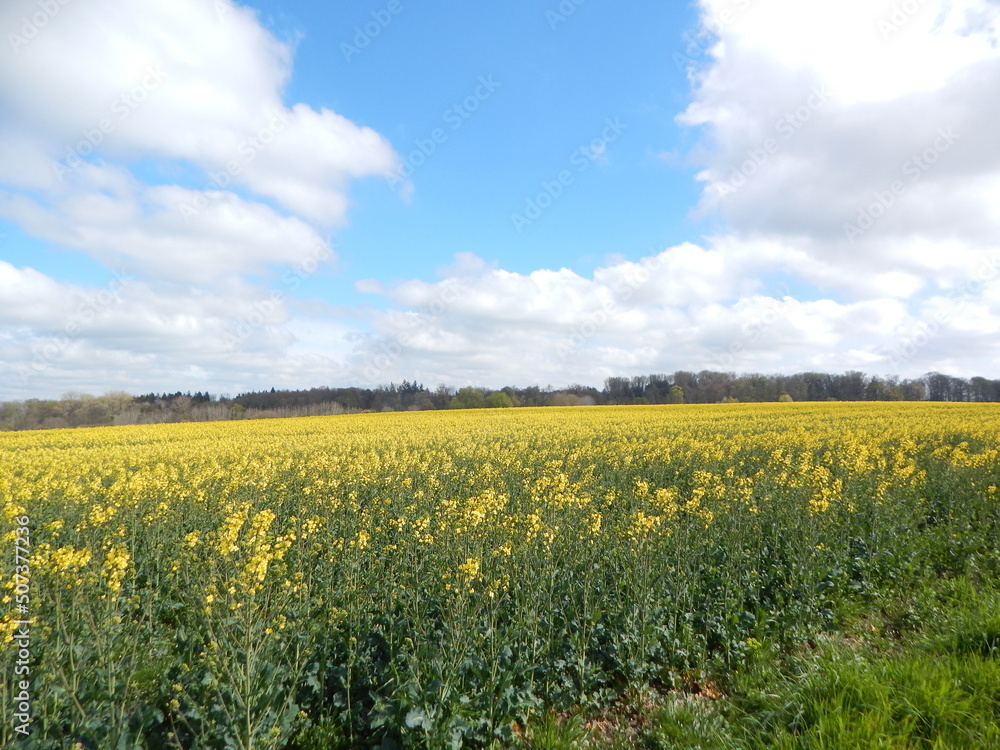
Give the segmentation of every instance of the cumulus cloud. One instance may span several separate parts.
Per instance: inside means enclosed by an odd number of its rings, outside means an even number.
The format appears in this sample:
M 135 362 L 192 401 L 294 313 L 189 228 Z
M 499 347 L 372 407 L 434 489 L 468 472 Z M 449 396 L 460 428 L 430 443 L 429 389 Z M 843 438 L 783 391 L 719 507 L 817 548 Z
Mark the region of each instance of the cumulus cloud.
M 210 288 L 164 282 L 149 282 L 113 273 L 103 285 L 91 287 L 59 282 L 37 271 L 0 261 L 0 378 L 5 398 L 58 394 L 94 383 L 98 393 L 113 387 L 134 391 L 158 388 L 164 390 L 216 388 L 221 381 L 257 388 L 263 373 L 275 386 L 300 387 L 304 378 L 314 375 L 313 385 L 324 383 L 339 374 L 336 341 L 344 341 L 348 325 L 309 313 L 292 294 L 277 292 L 234 278 Z M 325 340 L 323 355 L 313 347 Z
M 757 277 L 756 256 L 733 260 L 731 249 L 686 243 L 636 261 L 615 260 L 585 276 L 564 268 L 515 273 L 465 253 L 434 282 L 360 283 L 358 288 L 391 304 L 371 309 L 349 309 L 308 302 L 233 278 L 220 293 L 170 283 L 111 278 L 104 287 L 85 288 L 59 283 L 37 272 L 0 263 L 0 380 L 17 393 L 33 393 L 78 379 L 135 390 L 211 387 L 218 393 L 218 383 L 240 384 L 230 390 L 354 383 L 368 386 L 414 379 L 431 385 L 600 384 L 605 377 L 682 369 L 777 372 L 858 370 L 911 376 L 969 361 L 988 369 L 1000 356 L 1000 267 L 983 265 L 978 280 L 916 302 L 888 296 L 843 302 L 830 298 L 801 300 L 782 284 L 747 293 L 746 273 Z M 671 285 L 673 278 L 702 279 L 689 289 Z
M 56 245 L 85 252 L 107 266 L 158 279 L 206 283 L 235 274 L 260 273 L 269 267 L 296 264 L 316 256 L 333 257 L 327 241 L 313 226 L 296 217 L 282 215 L 264 203 L 248 201 L 231 192 L 219 190 L 206 199 L 200 192 L 174 185 L 148 186 L 136 180 L 125 170 L 85 164 L 71 175 L 72 184 L 43 203 L 24 195 L 0 195 L 0 214 L 17 222 L 25 230 Z M 204 201 L 186 213 L 177 210 L 177 205 L 193 205 L 200 199 Z
M 823 7 L 786 0 L 702 0 L 703 26 L 713 33 L 707 63 L 693 75 L 694 99 L 678 121 L 703 129 L 701 214 L 723 217 L 728 231 L 741 240 L 765 238 L 801 250 L 826 282 L 852 294 L 874 292 L 858 288 L 857 277 L 865 273 L 904 296 L 916 293 L 933 274 L 962 279 L 979 261 L 1000 231 L 1000 152 L 993 125 L 1000 113 L 1000 44 L 1000 5 L 982 0 L 931 1 L 907 3 L 855 0 Z
M 62 390 L 180 388 L 223 382 L 252 386 L 261 373 L 273 375 L 275 384 L 294 387 L 312 372 L 316 383 L 330 382 L 333 359 L 312 353 L 307 338 L 318 331 L 297 291 L 306 278 L 335 264 L 329 233 L 346 222 L 350 181 L 368 176 L 391 176 L 398 168 L 396 154 L 383 136 L 328 109 L 283 101 L 295 50 L 265 29 L 253 11 L 224 0 L 53 1 L 13 0 L 0 4 L 0 216 L 54 248 L 86 254 L 107 270 L 108 283 L 94 288 L 61 283 L 29 267 L 0 264 L 0 398 L 58 394 Z M 323 330 L 343 336 L 344 325 L 329 324 Z
M 686 369 L 793 371 L 814 369 L 839 371 L 847 366 L 886 373 L 887 344 L 913 316 L 904 302 L 891 296 L 847 302 L 824 299 L 802 302 L 790 294 L 745 293 L 745 272 L 768 260 L 753 256 L 733 259 L 727 248 L 704 248 L 687 243 L 637 261 L 618 261 L 596 270 L 590 279 L 566 269 L 519 274 L 482 265 L 476 275 L 452 276 L 437 282 L 409 281 L 391 287 L 365 286 L 365 291 L 387 297 L 395 307 L 372 314 L 376 333 L 359 341 L 346 369 L 374 383 L 416 375 L 431 382 L 465 380 L 496 386 L 524 380 L 526 372 L 537 381 L 561 383 L 576 381 L 598 385 L 606 376 Z
M 291 245 L 306 232 L 303 222 L 329 227 L 345 223 L 349 181 L 371 175 L 388 176 L 398 167 L 395 152 L 382 136 L 327 109 L 316 110 L 303 103 L 285 106 L 281 93 L 291 73 L 292 49 L 265 31 L 252 11 L 225 1 L 181 0 L 165 4 L 146 0 L 124 4 L 110 0 L 83 0 L 53 5 L 57 12 L 40 14 L 37 2 L 14 0 L 0 7 L 0 28 L 11 30 L 0 50 L 0 113 L 0 179 L 3 215 L 36 230 L 61 216 L 60 224 L 85 223 L 72 246 L 88 252 L 165 257 L 184 252 L 203 258 L 205 266 L 242 272 L 260 262 L 284 260 L 280 247 L 262 248 L 263 243 L 275 245 L 291 226 Z M 195 170 L 194 184 L 129 186 L 139 160 L 185 164 Z M 237 203 L 246 219 L 242 228 L 223 225 Z M 101 223 L 124 222 L 114 238 L 102 236 Z M 182 256 L 173 267 L 201 275 L 197 265 Z M 111 196 L 94 175 L 99 171 L 114 182 Z M 143 271 L 158 272 L 163 268 L 143 263 Z M 244 260 L 243 247 L 249 236 L 259 239 L 249 244 Z
M 631 261 L 617 255 L 588 275 L 566 267 L 519 272 L 464 252 L 433 281 L 357 280 L 356 291 L 380 298 L 378 306 L 347 309 L 300 298 L 299 283 L 334 260 L 328 233 L 346 221 L 350 181 L 398 171 L 397 156 L 382 136 L 331 111 L 282 100 L 294 50 L 265 31 L 252 11 L 225 2 L 72 0 L 31 34 L 35 1 L 13 0 L 0 6 L 0 28 L 15 30 L 0 52 L 0 215 L 52 245 L 88 254 L 109 269 L 108 283 L 97 288 L 61 283 L 31 268 L 0 263 L 0 397 L 56 395 L 63 390 L 242 389 L 416 380 L 429 384 L 600 384 L 605 377 L 687 369 L 787 372 L 855 369 L 912 376 L 936 369 L 957 374 L 991 373 L 1000 365 L 1000 141 L 994 135 L 1000 112 L 1000 6 L 994 0 L 850 0 L 832 5 L 776 0 L 701 0 L 703 61 L 692 72 L 692 100 L 678 120 L 700 133 L 700 215 L 720 219 L 712 235 Z M 151 178 L 163 164 L 180 165 L 187 178 Z

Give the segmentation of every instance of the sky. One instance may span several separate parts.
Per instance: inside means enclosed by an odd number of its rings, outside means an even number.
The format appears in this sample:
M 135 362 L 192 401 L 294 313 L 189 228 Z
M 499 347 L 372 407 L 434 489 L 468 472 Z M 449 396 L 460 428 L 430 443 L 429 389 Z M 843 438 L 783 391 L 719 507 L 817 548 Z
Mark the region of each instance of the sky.
M 702 370 L 775 373 L 860 371 L 914 377 L 930 371 L 1000 378 L 1000 4 L 997 0 L 729 0 L 608 2 L 604 0 L 323 1 L 319 0 L 5 0 L 0 6 L 0 400 L 58 397 L 66 393 L 193 391 L 232 396 L 249 390 L 419 382 L 432 387 L 601 385 L 606 377 Z

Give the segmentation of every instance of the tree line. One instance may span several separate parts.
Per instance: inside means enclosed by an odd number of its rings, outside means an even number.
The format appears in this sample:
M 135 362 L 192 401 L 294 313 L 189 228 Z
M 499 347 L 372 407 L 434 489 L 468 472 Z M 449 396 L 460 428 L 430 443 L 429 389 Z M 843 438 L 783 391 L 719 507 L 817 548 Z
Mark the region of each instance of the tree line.
M 791 375 L 741 374 L 709 371 L 691 372 L 680 371 L 670 374 L 607 378 L 602 389 L 576 384 L 560 389 L 536 386 L 491 389 L 468 386 L 458 389 L 441 384 L 432 390 L 412 381 L 369 388 L 351 387 L 322 387 L 305 390 L 271 390 L 220 396 L 203 393 L 152 393 L 136 396 L 118 390 L 99 396 L 71 393 L 58 400 L 32 400 L 0 403 L 0 430 L 9 430 L 306 416 L 381 411 L 409 411 L 466 408 L 505 408 L 509 407 L 799 401 L 939 401 L 1000 402 L 1000 381 L 979 377 L 965 379 L 934 372 L 916 379 L 870 376 L 853 370 L 842 374 L 802 373 Z

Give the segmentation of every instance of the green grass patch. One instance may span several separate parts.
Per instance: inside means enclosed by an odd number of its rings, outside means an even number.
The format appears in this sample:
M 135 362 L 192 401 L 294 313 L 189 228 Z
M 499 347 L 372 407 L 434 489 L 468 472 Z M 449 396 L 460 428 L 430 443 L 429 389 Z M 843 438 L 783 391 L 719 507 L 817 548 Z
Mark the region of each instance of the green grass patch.
M 527 732 L 526 749 L 639 747 L 653 749 L 726 750 L 854 750 L 864 748 L 945 750 L 1000 747 L 1000 589 L 963 579 L 933 581 L 906 594 L 884 598 L 869 612 L 858 614 L 840 631 L 819 637 L 792 656 L 752 641 L 750 666 L 735 674 L 722 677 L 725 693 L 719 697 L 682 691 L 666 693 L 622 711 L 612 733 L 588 731 L 590 724 L 577 717 L 564 723 L 551 715 Z

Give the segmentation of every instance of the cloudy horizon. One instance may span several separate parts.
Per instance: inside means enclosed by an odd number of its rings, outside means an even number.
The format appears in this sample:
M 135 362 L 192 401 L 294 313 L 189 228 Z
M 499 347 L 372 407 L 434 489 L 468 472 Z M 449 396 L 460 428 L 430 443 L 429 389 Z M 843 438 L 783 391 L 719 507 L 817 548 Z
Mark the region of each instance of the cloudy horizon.
M 994 0 L 846 1 L 835 6 L 778 0 L 702 0 L 692 7 L 641 2 L 634 12 L 595 2 L 556 0 L 546 7 L 520 0 L 505 8 L 411 7 L 407 0 L 368 1 L 344 11 L 309 1 L 13 0 L 0 13 L 0 400 L 54 397 L 66 392 L 240 391 L 417 382 L 455 386 L 601 385 L 605 378 L 681 370 L 783 373 L 853 371 L 914 377 L 930 371 L 1000 378 L 1000 81 L 1000 4 Z

